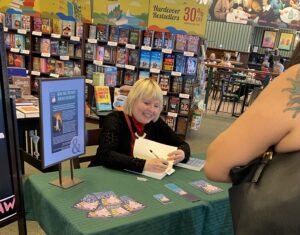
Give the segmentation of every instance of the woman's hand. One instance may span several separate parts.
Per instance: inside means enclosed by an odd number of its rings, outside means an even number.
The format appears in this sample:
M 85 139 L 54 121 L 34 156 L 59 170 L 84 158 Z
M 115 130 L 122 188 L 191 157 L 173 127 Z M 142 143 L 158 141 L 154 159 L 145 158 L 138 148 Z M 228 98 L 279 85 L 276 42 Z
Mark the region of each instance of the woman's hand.
M 168 162 L 167 160 L 159 159 L 150 159 L 146 160 L 146 162 L 144 166 L 144 170 L 158 173 L 164 172 L 167 168 L 168 166 Z
M 180 162 L 185 158 L 185 154 L 183 150 L 179 149 L 177 150 L 172 152 L 168 154 L 168 160 L 174 160 L 174 165 Z

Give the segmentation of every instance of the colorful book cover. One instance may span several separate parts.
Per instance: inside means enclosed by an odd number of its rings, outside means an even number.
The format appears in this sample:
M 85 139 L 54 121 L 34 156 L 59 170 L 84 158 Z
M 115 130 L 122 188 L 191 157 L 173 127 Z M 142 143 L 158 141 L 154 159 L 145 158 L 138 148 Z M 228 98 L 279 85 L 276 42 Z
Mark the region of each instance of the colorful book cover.
M 198 54 L 199 48 L 199 40 L 200 40 L 199 36 L 190 35 L 186 36 L 188 37 L 187 44 L 187 51 L 194 52 L 196 54 Z
M 26 77 L 20 76 L 11 76 L 11 80 L 12 84 L 16 85 L 21 88 L 21 96 L 28 95 L 32 94 L 31 93 L 30 79 Z
M 181 51 L 185 51 L 186 49 L 187 39 L 187 35 L 181 34 L 176 34 L 175 49 L 176 50 Z
M 43 53 L 50 53 L 50 39 L 46 38 L 41 38 L 40 45 L 40 52 Z
M 110 95 L 109 86 L 94 86 L 94 90 L 96 103 L 96 107 L 98 111 L 107 111 L 112 110 L 111 99 Z
M 68 41 L 66 40 L 60 40 L 59 43 L 59 52 L 60 56 L 67 56 L 68 54 Z
M 103 61 L 107 63 L 111 63 L 112 59 L 112 50 L 111 52 L 112 47 L 108 46 L 104 46 L 104 59 Z
M 78 76 L 82 75 L 81 67 L 81 63 L 77 61 L 74 61 L 74 67 L 73 74 L 74 76 Z
M 112 25 L 110 25 L 109 28 L 109 41 L 114 42 L 118 42 L 119 30 L 118 26 Z
M 174 131 L 175 131 L 176 125 L 176 117 L 168 116 L 166 116 L 165 119 L 166 124 Z
M 81 44 L 75 44 L 75 57 L 79 58 L 82 57 L 82 51 Z
M 82 38 L 83 36 L 83 22 L 76 22 L 76 30 L 75 30 L 76 32 L 76 36 Z
M 163 112 L 167 112 L 168 108 L 169 97 L 165 95 L 163 97 L 163 105 L 162 110 Z
M 139 73 L 139 79 L 143 79 L 150 78 L 150 73 L 151 72 L 147 71 L 140 70 Z
M 140 30 L 132 28 L 131 28 L 129 32 L 129 37 L 128 42 L 129 44 L 140 45 Z
M 25 49 L 27 50 L 31 50 L 31 37 L 25 36 Z
M 51 73 L 55 73 L 56 67 L 56 59 L 52 58 L 49 58 L 47 62 L 48 64 L 48 71 L 46 72 Z
M 23 55 L 15 54 L 14 57 L 14 66 L 17 67 L 25 67 L 25 57 Z
M 95 69 L 95 65 L 90 63 L 88 64 L 87 64 L 85 69 L 86 71 L 86 78 L 88 79 L 92 79 L 92 76 Z
M 174 67 L 175 59 L 175 55 L 173 54 L 164 54 L 163 63 L 163 70 L 169 71 L 173 71 Z
M 163 48 L 169 49 L 173 49 L 174 47 L 174 34 L 173 34 L 170 32 L 164 32 L 164 37 Z
M 8 52 L 7 55 L 7 66 L 14 67 L 14 53 Z
M 29 31 L 31 30 L 31 20 L 30 16 L 26 15 L 22 15 L 22 29 L 26 29 L 24 30 Z
M 104 80 L 105 78 L 104 73 L 100 72 L 93 72 L 92 75 L 93 85 L 96 86 L 104 86 Z
M 74 65 L 73 61 L 65 61 L 64 64 L 64 76 L 71 77 L 74 75 Z
M 89 39 L 96 39 L 96 25 L 89 25 Z
M 90 43 L 86 43 L 85 46 L 85 59 L 90 59 L 90 60 L 94 59 L 95 52 L 96 46 L 95 44 Z
M 150 67 L 151 51 L 143 50 L 141 50 L 140 57 L 140 68 L 150 68 Z
M 109 67 L 105 67 L 105 86 L 109 86 L 114 87 L 116 86 L 117 76 L 117 69 L 116 67 L 112 67 L 108 66 Z
M 178 113 L 179 109 L 180 99 L 179 97 L 171 96 L 170 95 L 169 100 L 168 111 L 171 112 Z
M 160 49 L 162 48 L 163 44 L 163 33 L 161 32 L 154 32 L 153 47 L 153 48 Z
M 71 43 L 69 43 L 68 46 L 68 55 L 69 57 L 73 57 L 75 52 L 75 45 Z
M 9 33 L 10 37 L 10 48 L 14 48 L 15 46 L 15 34 L 13 33 Z
M 40 58 L 38 57 L 33 57 L 33 71 L 40 71 Z
M 68 36 L 68 37 L 76 35 L 75 34 L 75 23 L 76 22 L 72 21 L 63 20 L 62 23 L 62 35 L 64 36 Z
M 97 46 L 96 49 L 96 54 L 95 59 L 99 61 L 103 61 L 104 59 L 104 47 L 102 46 Z
M 180 103 L 180 107 L 179 112 L 180 114 L 187 115 L 189 114 L 190 106 L 190 100 L 188 99 L 181 99 Z
M 129 53 L 128 64 L 130 65 L 134 65 L 132 66 L 138 67 L 139 63 L 139 50 L 135 49 L 129 49 Z
M 13 28 L 12 27 L 12 15 L 8 13 L 6 13 L 5 16 L 5 26 L 9 29 Z
M 15 34 L 14 36 L 15 46 L 13 47 L 20 49 L 20 50 L 24 50 L 25 48 L 25 36 L 23 35 Z
M 42 19 L 39 17 L 34 17 L 33 20 L 33 31 L 40 32 L 42 32 Z
M 158 51 L 151 51 L 151 55 L 150 66 L 151 70 L 152 68 L 157 69 L 161 69 L 162 59 L 162 53 Z
M 153 38 L 154 34 L 154 31 L 150 30 L 144 30 L 143 32 L 143 36 L 142 45 L 152 47 Z
M 33 39 L 34 43 L 33 41 L 34 45 L 32 46 L 34 47 L 34 51 L 36 52 L 40 52 L 40 43 L 41 39 L 38 37 L 34 37 Z
M 109 29 L 108 25 L 104 24 L 98 24 L 96 30 L 97 28 L 97 40 L 101 42 L 106 42 L 108 41 L 108 37 Z
M 61 35 L 62 33 L 62 21 L 59 19 L 54 18 L 53 20 L 52 18 L 52 33 Z
M 197 66 L 197 58 L 195 57 L 188 57 L 186 63 L 186 73 L 188 74 L 192 74 L 190 75 L 196 74 Z
M 55 73 L 61 75 L 59 76 L 64 76 L 64 61 L 56 60 L 55 69 Z
M 159 78 L 161 76 L 157 73 L 150 73 L 150 79 L 158 83 L 159 82 Z
M 11 41 L 10 43 L 11 37 L 10 33 L 4 33 L 4 37 L 5 47 L 7 48 L 11 48 Z
M 20 14 L 13 14 L 11 15 L 12 17 L 12 29 L 21 29 L 22 27 L 22 15 Z
M 159 85 L 162 91 L 169 91 L 170 89 L 170 75 L 168 74 L 161 74 L 159 78 Z
M 183 82 L 183 78 L 181 76 L 179 77 L 175 76 L 172 78 L 171 89 L 170 87 L 171 92 L 177 93 L 181 93 L 182 91 Z
M 42 33 L 49 34 L 52 32 L 51 21 L 51 19 L 47 18 L 42 18 L 41 21 L 42 19 L 42 24 L 41 29 Z
M 175 71 L 177 72 L 184 73 L 185 71 L 185 64 L 186 60 L 184 55 L 182 54 L 176 54 L 175 59 Z
M 119 64 L 124 65 L 126 61 L 126 48 L 122 47 L 117 47 L 117 53 L 116 64 Z
M 124 85 L 128 85 L 131 86 L 135 83 L 137 74 L 136 71 L 128 70 L 125 71 L 124 81 Z
M 190 96 L 193 92 L 193 78 L 189 77 L 187 77 L 184 79 L 183 88 L 183 93 L 188 94 L 190 94 Z
M 129 29 L 127 28 L 120 28 L 119 31 L 119 42 L 117 43 L 122 44 L 127 44 L 129 39 Z

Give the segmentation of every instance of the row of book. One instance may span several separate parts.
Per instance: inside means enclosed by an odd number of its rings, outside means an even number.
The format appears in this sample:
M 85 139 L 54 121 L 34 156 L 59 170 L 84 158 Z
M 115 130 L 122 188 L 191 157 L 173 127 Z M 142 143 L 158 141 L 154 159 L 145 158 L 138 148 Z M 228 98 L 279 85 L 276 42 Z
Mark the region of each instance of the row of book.
M 179 51 L 189 51 L 197 54 L 199 50 L 200 37 L 196 35 L 174 34 L 167 32 L 161 32 L 149 30 L 144 30 L 132 29 L 111 25 L 101 24 L 96 25 L 89 25 L 89 39 L 96 39 L 100 42 L 115 42 L 122 45 L 129 44 L 133 44 L 139 46 L 145 46 L 150 47 L 154 49 L 173 49 Z
M 188 127 L 188 118 L 186 117 L 177 117 L 165 115 L 161 115 L 161 117 L 171 129 L 177 133 L 177 134 L 184 135 L 186 134 L 186 131 Z
M 33 17 L 33 25 L 31 25 L 31 16 L 16 13 L 14 14 L 5 13 L 0 13 L 0 22 L 4 24 L 4 27 L 7 27 L 9 29 L 24 29 L 27 31 L 32 31 L 39 32 L 47 34 L 57 34 L 69 37 L 72 36 L 76 36 L 82 38 L 83 36 L 83 22 L 76 22 L 68 20 L 62 20 L 57 18 L 51 19 L 49 18 Z
M 97 71 L 93 72 L 92 73 L 92 77 L 93 83 L 94 85 L 103 86 L 108 86 L 115 87 L 117 84 L 118 72 L 117 68 L 112 66 L 107 66 L 103 65 L 101 66 L 97 66 Z M 89 69 L 88 67 L 87 69 Z
M 10 49 L 11 48 L 16 48 L 20 50 L 30 50 L 30 38 L 25 36 L 25 35 L 10 33 L 4 33 L 4 35 L 5 47 Z
M 72 61 L 64 61 L 58 60 L 54 58 L 47 58 L 33 57 L 33 71 L 45 73 L 51 74 L 50 73 L 56 74 L 62 76 L 80 76 L 81 74 L 81 67 L 80 62 Z

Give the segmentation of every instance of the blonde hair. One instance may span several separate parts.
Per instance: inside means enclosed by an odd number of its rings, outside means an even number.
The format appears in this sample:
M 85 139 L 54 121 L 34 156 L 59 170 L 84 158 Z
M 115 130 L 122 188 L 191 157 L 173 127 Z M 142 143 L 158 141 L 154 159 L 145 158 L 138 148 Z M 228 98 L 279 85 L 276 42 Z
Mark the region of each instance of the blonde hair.
M 163 101 L 163 97 L 162 92 L 158 84 L 153 80 L 146 78 L 148 79 L 139 79 L 134 85 L 131 89 L 129 93 L 123 108 L 124 111 L 127 115 L 132 116 L 132 111 L 133 107 L 136 103 L 138 101 L 145 98 L 149 98 L 157 100 L 160 102 L 159 107 L 159 112 L 157 116 L 153 121 L 157 121 L 160 115 L 161 109 L 162 111 Z

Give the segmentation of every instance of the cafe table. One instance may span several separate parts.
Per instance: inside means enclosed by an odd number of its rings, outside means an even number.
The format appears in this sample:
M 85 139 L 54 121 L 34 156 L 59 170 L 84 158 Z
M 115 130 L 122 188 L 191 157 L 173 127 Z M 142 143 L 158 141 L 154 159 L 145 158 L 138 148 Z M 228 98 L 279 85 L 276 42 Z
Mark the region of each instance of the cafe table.
M 194 171 L 178 167 L 175 167 L 175 172 L 171 175 L 159 180 L 148 178 L 148 181 L 142 181 L 137 179 L 137 177 L 147 178 L 131 172 L 114 170 L 99 166 L 100 167 L 84 168 L 74 170 L 74 177 L 80 178 L 83 182 L 75 186 L 68 189 L 62 189 L 48 183 L 58 178 L 58 172 L 42 173 L 29 176 L 24 183 L 24 190 L 26 217 L 27 220 L 36 220 L 48 235 L 68 235 L 125 234 L 140 234 L 144 235 L 167 234 L 186 234 L 228 235 L 233 234 L 231 215 L 227 191 L 230 185 L 222 183 L 212 183 L 224 190 L 218 193 L 209 195 L 196 188 L 189 184 L 192 181 L 203 179 L 208 181 L 205 177 L 203 171 Z M 145 208 L 128 216 L 108 218 L 87 218 L 87 211 L 79 210 L 72 206 L 86 195 L 95 192 L 106 192 L 113 191 L 116 195 L 121 196 L 126 195 L 143 204 Z M 196 202 L 187 201 L 164 186 L 169 183 L 174 183 L 181 188 L 190 193 L 202 199 Z M 162 193 L 173 201 L 168 204 L 163 204 L 155 199 L 152 195 Z M 63 176 L 70 173 L 63 171 Z

